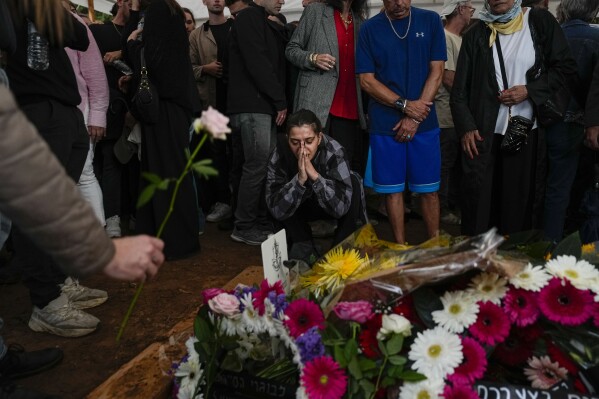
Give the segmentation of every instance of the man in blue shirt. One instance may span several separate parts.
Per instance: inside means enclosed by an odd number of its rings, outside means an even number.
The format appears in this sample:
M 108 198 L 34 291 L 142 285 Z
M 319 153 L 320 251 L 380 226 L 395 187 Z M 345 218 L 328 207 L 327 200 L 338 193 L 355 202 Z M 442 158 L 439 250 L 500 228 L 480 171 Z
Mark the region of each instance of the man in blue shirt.
M 386 205 L 396 242 L 405 243 L 403 191 L 407 180 L 410 191 L 421 194 L 423 215 L 430 237 L 438 234 L 439 222 L 439 201 L 437 193 L 440 182 L 440 162 L 439 129 L 433 101 L 441 82 L 445 62 L 447 58 L 444 32 L 439 15 L 431 11 L 411 7 L 411 0 L 384 0 L 384 11 L 364 23 L 361 29 L 356 54 L 356 73 L 359 74 L 361 86 L 371 97 L 369 105 L 370 137 L 372 156 L 372 171 L 375 192 L 386 194 Z

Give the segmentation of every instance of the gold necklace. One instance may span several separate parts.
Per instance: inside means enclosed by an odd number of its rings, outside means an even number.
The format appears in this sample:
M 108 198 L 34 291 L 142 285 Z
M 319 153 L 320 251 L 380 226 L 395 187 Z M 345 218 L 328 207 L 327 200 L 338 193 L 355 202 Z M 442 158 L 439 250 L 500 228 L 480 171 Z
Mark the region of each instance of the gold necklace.
M 346 20 L 343 16 L 341 12 L 340 13 L 340 17 L 343 23 L 347 26 L 351 24 L 353 20 L 352 14 L 351 11 L 348 14 L 348 19 Z

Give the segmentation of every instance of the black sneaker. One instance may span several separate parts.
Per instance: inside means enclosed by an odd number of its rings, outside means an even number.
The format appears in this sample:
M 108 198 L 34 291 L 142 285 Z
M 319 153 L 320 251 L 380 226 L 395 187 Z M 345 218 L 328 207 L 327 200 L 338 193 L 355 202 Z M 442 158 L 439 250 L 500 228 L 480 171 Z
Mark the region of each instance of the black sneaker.
M 35 351 L 27 352 L 19 345 L 10 345 L 6 354 L 0 361 L 0 375 L 5 378 L 12 379 L 16 379 L 30 376 L 49 369 L 53 367 L 61 361 L 63 357 L 63 350 L 56 348 L 49 348 Z
M 258 246 L 262 244 L 268 237 L 264 232 L 257 229 L 238 230 L 236 227 L 230 237 L 235 241 L 243 243 L 250 245 Z

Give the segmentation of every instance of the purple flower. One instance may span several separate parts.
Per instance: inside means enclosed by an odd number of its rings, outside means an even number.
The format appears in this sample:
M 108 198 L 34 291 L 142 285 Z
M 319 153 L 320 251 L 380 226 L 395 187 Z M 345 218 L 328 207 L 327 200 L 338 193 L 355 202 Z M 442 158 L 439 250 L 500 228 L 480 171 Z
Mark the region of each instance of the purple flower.
M 239 285 L 239 287 L 238 285 L 233 293 L 237 298 L 241 300 L 245 295 L 249 293 L 252 294 L 259 290 L 258 289 L 254 287 L 245 286 Z M 244 311 L 245 307 L 242 302 L 241 304 L 240 302 L 240 312 Z
M 296 339 L 296 344 L 299 350 L 302 363 L 306 363 L 325 354 L 325 349 L 320 336 L 318 332 L 318 327 L 312 327 Z
M 273 291 L 268 294 L 268 298 L 275 308 L 274 312 L 273 317 L 277 317 L 281 312 L 284 312 L 288 304 L 286 300 L 286 295 L 284 294 L 277 294 L 277 293 Z

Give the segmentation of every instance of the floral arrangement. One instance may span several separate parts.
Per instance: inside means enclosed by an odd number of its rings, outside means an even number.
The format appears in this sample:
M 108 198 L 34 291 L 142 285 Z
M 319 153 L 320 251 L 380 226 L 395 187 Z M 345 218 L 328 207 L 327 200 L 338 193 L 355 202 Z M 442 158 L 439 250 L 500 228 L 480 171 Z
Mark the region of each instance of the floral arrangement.
M 292 384 L 297 398 L 366 398 L 395 397 L 399 399 L 475 399 L 486 386 L 528 386 L 532 389 L 554 389 L 558 385 L 569 391 L 583 392 L 588 399 L 599 387 L 599 270 L 589 262 L 570 256 L 558 256 L 544 265 L 520 264 L 513 274 L 499 274 L 500 269 L 476 269 L 462 265 L 463 274 L 453 274 L 435 286 L 417 286 L 416 291 L 392 292 L 374 296 L 370 290 L 362 292 L 363 298 L 323 305 L 304 298 L 290 300 L 279 283 L 270 286 L 265 280 L 258 288 L 240 287 L 231 292 L 212 289 L 204 292 L 204 305 L 196 321 L 195 336 L 188 341 L 188 354 L 174 369 L 177 398 L 208 397 L 218 373 L 224 370 L 239 372 L 253 370 L 255 376 Z M 328 263 L 340 262 L 339 270 L 358 270 L 357 253 L 329 253 Z M 442 259 L 461 259 L 465 257 L 446 253 Z

